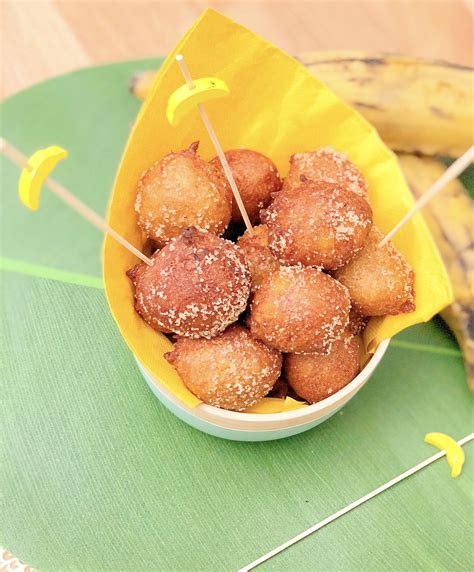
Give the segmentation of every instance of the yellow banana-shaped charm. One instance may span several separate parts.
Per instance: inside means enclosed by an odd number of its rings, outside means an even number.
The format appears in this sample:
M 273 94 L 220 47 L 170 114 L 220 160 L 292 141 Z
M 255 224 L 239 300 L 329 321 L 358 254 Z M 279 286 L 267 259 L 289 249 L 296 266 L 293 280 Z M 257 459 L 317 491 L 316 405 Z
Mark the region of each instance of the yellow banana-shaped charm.
M 27 164 L 23 169 L 20 176 L 18 191 L 21 202 L 28 208 L 32 210 L 38 210 L 39 206 L 39 198 L 42 185 L 59 161 L 66 158 L 68 154 L 66 150 L 57 146 L 52 146 L 47 148 L 36 151 L 28 160 Z
M 171 125 L 177 125 L 186 115 L 186 114 L 198 104 L 230 94 L 230 91 L 226 83 L 218 78 L 208 77 L 194 80 L 193 82 L 194 86 L 191 90 L 186 83 L 171 94 L 169 99 L 166 111 L 167 119 Z
M 433 432 L 426 434 L 424 441 L 427 443 L 433 445 L 446 452 L 447 461 L 451 469 L 451 477 L 454 478 L 458 477 L 461 473 L 465 458 L 464 452 L 461 446 L 453 439 L 449 436 L 442 433 Z

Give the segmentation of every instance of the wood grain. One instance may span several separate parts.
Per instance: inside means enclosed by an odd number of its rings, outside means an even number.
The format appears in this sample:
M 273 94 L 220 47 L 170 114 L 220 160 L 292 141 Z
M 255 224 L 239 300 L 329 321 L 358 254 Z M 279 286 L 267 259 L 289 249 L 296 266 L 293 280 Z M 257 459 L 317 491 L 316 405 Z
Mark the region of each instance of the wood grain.
M 0 96 L 5 97 L 44 79 L 85 66 L 114 61 L 166 54 L 207 5 L 211 6 L 242 23 L 290 53 L 318 50 L 357 49 L 373 51 L 398 52 L 472 65 L 472 11 L 467 0 L 339 0 L 235 2 L 218 2 L 186 1 L 164 2 L 140 1 L 0 0 L 0 24 L 2 69 Z

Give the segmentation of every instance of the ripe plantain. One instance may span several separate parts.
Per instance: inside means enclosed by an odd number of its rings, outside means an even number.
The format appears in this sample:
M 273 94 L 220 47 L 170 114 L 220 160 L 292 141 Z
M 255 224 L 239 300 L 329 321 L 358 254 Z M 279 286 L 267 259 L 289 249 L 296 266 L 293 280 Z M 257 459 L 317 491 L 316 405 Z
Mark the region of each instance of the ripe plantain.
M 445 187 L 441 192 L 427 203 L 423 210 L 424 217 L 436 242 L 449 274 L 453 288 L 455 300 L 453 304 L 441 312 L 442 317 L 451 329 L 456 337 L 463 353 L 469 387 L 474 392 L 474 253 L 472 246 L 474 239 L 474 205 L 463 185 L 456 179 Z M 446 168 L 438 159 L 408 155 L 399 155 L 399 161 L 407 181 L 415 197 L 420 196 L 442 175 Z
M 377 129 L 385 143 L 395 151 L 458 157 L 474 142 L 474 108 L 472 104 L 473 86 L 473 70 L 468 67 L 404 56 L 384 54 L 369 54 L 361 52 L 315 52 L 301 55 L 297 59 L 339 96 L 366 117 Z M 156 71 L 146 71 L 135 74 L 130 83 L 130 91 L 140 99 L 145 98 L 153 82 Z
M 323 81 L 342 99 L 358 110 L 375 127 L 386 144 L 396 151 L 455 157 L 460 156 L 473 142 L 474 108 L 472 104 L 473 88 L 473 70 L 468 67 L 404 56 L 385 54 L 368 54 L 360 52 L 320 52 L 303 54 L 299 59 L 313 74 Z
M 302 55 L 298 59 L 316 76 L 323 81 L 340 97 L 355 108 L 375 126 L 385 143 L 400 154 L 399 159 L 406 178 L 415 196 L 422 195 L 445 170 L 445 166 L 437 159 L 417 156 L 412 154 L 459 156 L 473 143 L 474 108 L 472 104 L 473 69 L 442 62 L 432 62 L 417 58 L 393 55 L 356 52 L 317 52 Z M 474 391 L 474 262 L 472 248 L 473 202 L 459 180 L 452 183 L 425 207 L 423 212 L 448 270 L 453 287 L 456 301 L 441 314 L 455 335 L 463 352 L 470 389 Z M 146 98 L 157 72 L 147 71 L 135 74 L 130 83 L 130 91 L 140 99 Z

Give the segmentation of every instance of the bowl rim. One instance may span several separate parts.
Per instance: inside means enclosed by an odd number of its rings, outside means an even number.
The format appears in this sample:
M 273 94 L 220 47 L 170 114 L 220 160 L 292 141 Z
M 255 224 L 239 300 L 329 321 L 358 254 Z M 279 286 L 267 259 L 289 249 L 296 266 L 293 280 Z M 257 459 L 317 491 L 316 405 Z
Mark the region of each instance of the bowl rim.
M 262 421 L 280 421 L 295 419 L 319 412 L 327 408 L 331 408 L 339 402 L 358 389 L 365 383 L 372 374 L 388 348 L 391 338 L 382 341 L 377 348 L 368 362 L 355 378 L 347 385 L 327 398 L 316 403 L 299 409 L 284 412 L 274 413 L 249 413 L 232 411 L 219 408 L 201 402 L 197 407 L 203 411 L 228 420 L 236 420 L 257 422 Z
M 187 410 L 192 414 L 194 410 L 199 410 L 203 413 L 214 418 L 217 423 L 219 420 L 226 421 L 235 421 L 262 424 L 270 422 L 286 421 L 295 420 L 309 416 L 312 417 L 318 413 L 342 404 L 340 402 L 345 400 L 360 389 L 371 376 L 383 357 L 389 345 L 391 337 L 382 341 L 378 346 L 366 365 L 352 381 L 337 392 L 323 400 L 311 405 L 290 411 L 275 413 L 249 413 L 232 411 L 223 409 L 203 403 L 201 403 L 195 407 L 190 408 L 179 400 L 181 406 Z M 152 380 L 156 380 L 154 375 L 149 373 Z M 135 356 L 135 359 L 143 366 Z M 161 380 L 156 379 L 161 384 Z

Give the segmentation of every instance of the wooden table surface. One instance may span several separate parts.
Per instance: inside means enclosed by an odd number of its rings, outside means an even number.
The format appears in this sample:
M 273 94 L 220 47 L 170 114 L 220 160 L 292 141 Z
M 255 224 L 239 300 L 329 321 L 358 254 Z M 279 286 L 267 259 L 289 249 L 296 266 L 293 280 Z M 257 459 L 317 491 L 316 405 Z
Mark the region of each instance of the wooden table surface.
M 354 49 L 404 53 L 469 65 L 473 65 L 472 38 L 472 0 L 348 0 L 207 2 L 195 1 L 126 1 L 16 0 L 0 0 L 0 22 L 2 70 L 0 96 L 5 97 L 44 79 L 82 67 L 107 62 L 166 54 L 207 5 L 212 6 L 250 28 L 289 52 L 295 54 L 304 51 Z

